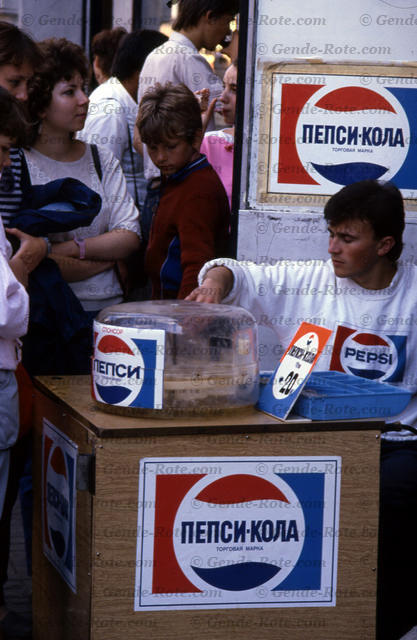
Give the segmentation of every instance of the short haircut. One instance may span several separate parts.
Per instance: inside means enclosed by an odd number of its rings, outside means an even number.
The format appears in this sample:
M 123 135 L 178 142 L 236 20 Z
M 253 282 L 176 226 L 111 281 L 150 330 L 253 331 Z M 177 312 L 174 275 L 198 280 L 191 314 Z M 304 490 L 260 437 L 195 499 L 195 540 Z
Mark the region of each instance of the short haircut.
M 25 62 L 29 64 L 34 68 L 41 62 L 41 55 L 38 46 L 30 37 L 17 27 L 5 21 L 0 21 L 0 66 L 7 65 L 21 66 Z
M 142 141 L 146 144 L 157 144 L 175 138 L 180 138 L 192 144 L 197 132 L 203 129 L 199 102 L 193 93 L 184 84 L 174 85 L 168 83 L 164 85 L 158 84 L 146 91 L 140 103 L 137 121 L 137 125 Z
M 120 42 L 114 58 L 111 71 L 111 75 L 117 77 L 121 82 L 131 76 L 137 71 L 141 70 L 146 58 L 150 52 L 168 40 L 167 36 L 156 30 L 145 30 L 137 30 L 125 35 Z
M 324 217 L 328 223 L 336 226 L 349 220 L 356 219 L 369 222 L 377 239 L 387 236 L 392 236 L 395 240 L 395 244 L 386 255 L 393 263 L 400 257 L 403 247 L 402 236 L 405 225 L 405 219 L 403 199 L 399 189 L 392 183 L 373 180 L 365 180 L 348 185 L 332 196 L 326 204 L 324 210 Z
M 96 34 L 93 38 L 91 48 L 93 57 L 98 57 L 98 65 L 102 72 L 108 77 L 110 77 L 114 56 L 122 38 L 127 34 L 126 30 L 122 27 L 118 27 L 113 29 L 105 29 Z
M 89 69 L 88 61 L 82 47 L 64 38 L 55 39 L 51 38 L 38 43 L 43 57 L 43 61 L 39 68 L 35 70 L 34 76 L 29 80 L 27 106 L 30 117 L 35 122 L 39 120 L 41 113 L 50 105 L 53 90 L 56 84 L 62 80 L 69 80 L 77 71 L 85 81 L 87 81 Z
M 178 15 L 174 23 L 173 29 L 178 31 L 192 27 L 197 25 L 202 16 L 211 11 L 213 18 L 218 18 L 225 15 L 235 16 L 239 11 L 239 0 L 178 0 Z
M 26 144 L 28 136 L 28 124 L 23 113 L 22 106 L 17 99 L 12 96 L 8 91 L 1 87 L 0 88 L 0 135 L 2 135 L 10 138 L 15 146 L 23 146 Z

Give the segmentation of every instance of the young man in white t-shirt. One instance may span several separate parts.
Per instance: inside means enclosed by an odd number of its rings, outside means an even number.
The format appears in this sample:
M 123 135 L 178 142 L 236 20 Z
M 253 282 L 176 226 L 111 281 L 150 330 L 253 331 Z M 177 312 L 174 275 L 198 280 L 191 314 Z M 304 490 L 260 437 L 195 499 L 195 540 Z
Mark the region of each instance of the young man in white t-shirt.
M 395 185 L 368 180 L 347 186 L 330 198 L 324 209 L 324 215 L 328 224 L 330 261 L 283 261 L 273 266 L 256 265 L 228 260 L 214 260 L 204 266 L 199 277 L 200 285 L 187 299 L 204 302 L 237 304 L 251 311 L 260 323 L 269 326 L 275 331 L 279 347 L 283 351 L 302 320 L 310 320 L 333 330 L 330 346 L 318 361 L 317 369 L 342 371 L 370 379 L 401 384 L 412 392 L 413 396 L 407 408 L 392 420 L 398 425 L 389 425 L 382 439 L 381 460 L 381 498 L 378 585 L 378 640 L 396 640 L 417 624 L 417 551 L 415 543 L 417 536 L 417 317 L 417 267 L 399 262 L 403 245 L 404 209 L 401 194 Z

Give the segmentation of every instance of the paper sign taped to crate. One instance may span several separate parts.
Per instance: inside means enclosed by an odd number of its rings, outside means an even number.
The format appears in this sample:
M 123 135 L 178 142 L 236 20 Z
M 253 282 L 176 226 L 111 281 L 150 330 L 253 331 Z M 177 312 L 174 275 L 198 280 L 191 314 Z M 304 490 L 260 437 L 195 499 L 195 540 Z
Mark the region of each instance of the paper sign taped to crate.
M 147 329 L 113 326 L 94 321 L 94 352 L 92 364 L 92 389 L 94 399 L 100 403 L 123 407 L 162 409 L 163 399 L 163 386 L 165 339 L 165 331 L 160 329 Z
M 269 457 L 149 458 L 140 460 L 136 577 L 134 611 L 270 607 L 335 606 L 336 596 L 341 458 L 333 455 L 306 457 Z
M 76 593 L 76 477 L 78 446 L 63 433 L 48 421 L 43 419 L 42 448 L 42 536 L 43 552 L 74 593 Z
M 264 412 L 279 418 L 285 419 L 289 413 L 315 365 L 332 332 L 331 330 L 312 324 L 303 322 L 297 331 L 274 373 L 267 384 L 261 387 L 257 408 Z

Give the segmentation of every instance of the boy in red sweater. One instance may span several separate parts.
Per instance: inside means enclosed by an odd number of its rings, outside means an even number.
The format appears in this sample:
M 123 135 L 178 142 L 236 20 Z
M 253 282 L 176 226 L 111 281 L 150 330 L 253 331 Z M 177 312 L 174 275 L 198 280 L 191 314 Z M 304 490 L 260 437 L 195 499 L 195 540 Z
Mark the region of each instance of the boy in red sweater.
M 145 267 L 152 284 L 152 295 L 153 299 L 184 298 L 197 286 L 197 276 L 200 269 L 207 260 L 223 254 L 227 247 L 230 212 L 227 196 L 220 180 L 204 155 L 199 152 L 202 136 L 202 123 L 199 103 L 193 93 L 184 85 L 157 85 L 145 93 L 140 103 L 137 124 L 142 141 L 147 144 L 150 157 L 161 172 L 161 183 L 149 190 L 150 196 L 145 204 L 144 217 L 153 209 L 153 215 L 145 261 Z

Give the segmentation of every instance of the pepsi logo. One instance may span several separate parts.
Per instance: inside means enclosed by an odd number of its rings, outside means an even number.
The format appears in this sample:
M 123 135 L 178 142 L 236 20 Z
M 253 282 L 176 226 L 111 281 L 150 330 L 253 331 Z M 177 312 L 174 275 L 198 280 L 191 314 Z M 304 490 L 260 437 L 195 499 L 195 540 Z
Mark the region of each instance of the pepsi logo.
M 108 404 L 124 406 L 131 406 L 133 401 L 137 398 L 142 388 L 144 376 L 144 363 L 142 355 L 133 342 L 128 338 L 109 335 L 103 335 L 96 339 L 93 362 L 93 385 L 97 398 Z
M 303 194 L 333 194 L 343 186 L 359 180 L 368 179 L 392 180 L 402 191 L 404 197 L 414 197 L 417 181 L 414 168 L 417 161 L 417 126 L 416 99 L 417 79 L 376 76 L 335 75 L 329 74 L 318 77 L 307 74 L 288 74 L 282 82 L 277 72 L 277 81 L 273 83 L 273 114 L 269 139 L 270 151 L 269 155 L 270 169 L 268 188 L 269 193 L 286 193 L 291 185 L 291 192 Z
M 391 340 L 387 337 L 384 338 L 371 333 L 366 333 L 356 332 L 348 336 L 343 345 L 340 359 L 342 366 L 346 373 L 374 380 L 378 380 L 382 381 L 390 378 L 397 367 L 398 363 L 397 351 Z
M 65 456 L 62 448 L 57 445 L 53 445 L 50 451 L 47 463 L 46 484 L 46 519 L 50 545 L 55 555 L 62 561 L 67 555 L 69 542 L 71 533 L 71 516 L 70 512 L 71 506 L 70 496 L 69 477 Z
M 273 589 L 283 581 L 295 567 L 303 548 L 305 524 L 303 510 L 295 493 L 283 479 L 270 472 L 262 477 L 249 473 L 233 473 L 213 480 L 213 476 L 202 476 L 185 495 L 177 511 L 174 524 L 174 549 L 177 562 L 183 573 L 195 590 L 204 591 L 211 587 L 227 591 L 251 592 L 259 588 Z
M 360 80 L 334 77 L 330 86 L 325 86 L 318 89 L 311 98 L 310 109 L 300 114 L 295 131 L 297 152 L 301 163 L 312 181 L 323 186 L 346 185 L 361 179 L 380 179 L 389 180 L 397 173 L 406 159 L 410 132 L 407 116 L 399 101 L 383 87 L 372 88 L 361 86 Z
M 99 402 L 122 407 L 162 408 L 163 396 L 163 384 L 165 345 L 165 331 L 157 329 L 148 329 L 117 327 L 118 335 L 114 335 L 110 326 L 94 321 L 94 351 L 92 365 L 92 390 L 94 399 Z
M 406 357 L 407 336 L 399 334 L 386 335 L 388 334 L 360 330 L 342 325 L 338 325 L 329 369 L 339 371 L 373 380 L 389 382 L 399 382 L 403 379 Z
M 338 510 L 340 482 L 340 457 L 315 457 L 251 458 L 150 458 L 141 460 L 139 478 L 139 504 L 135 610 L 194 609 L 270 606 L 288 606 L 292 603 L 329 602 L 329 593 L 336 589 L 335 572 L 337 556 L 337 539 L 332 533 L 338 525 Z

